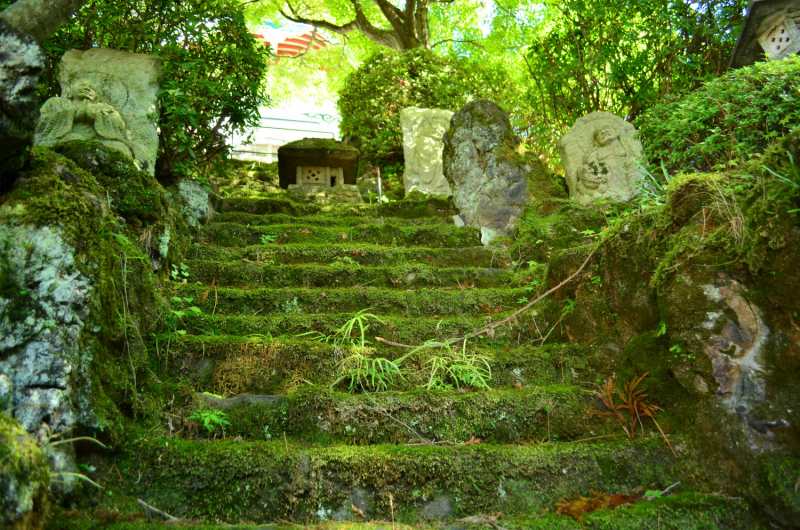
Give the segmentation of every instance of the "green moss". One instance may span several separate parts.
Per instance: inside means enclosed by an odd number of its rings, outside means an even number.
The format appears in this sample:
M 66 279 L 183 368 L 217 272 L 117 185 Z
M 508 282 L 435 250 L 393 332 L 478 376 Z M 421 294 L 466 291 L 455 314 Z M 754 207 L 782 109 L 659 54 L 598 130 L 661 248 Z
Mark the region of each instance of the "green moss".
M 369 396 L 336 392 L 324 387 L 301 387 L 287 403 L 248 407 L 229 414 L 231 425 L 227 430 L 231 436 L 240 435 L 252 440 L 262 440 L 266 437 L 278 437 L 284 432 L 292 439 L 325 444 L 371 445 L 385 443 L 418 443 L 422 440 L 446 442 L 463 442 L 475 437 L 492 444 L 517 443 L 523 442 L 534 444 L 543 441 L 564 441 L 604 434 L 618 428 L 598 415 L 592 416 L 580 388 L 554 385 L 520 390 L 510 389 L 466 393 L 418 390 L 400 393 L 392 392 Z
M 267 263 L 273 260 L 276 264 L 289 265 L 309 264 L 346 265 L 395 265 L 422 264 L 434 267 L 476 267 L 506 269 L 511 265 L 511 258 L 508 252 L 484 247 L 458 248 L 420 248 L 386 247 L 364 244 L 329 244 L 323 245 L 307 244 L 265 245 L 261 244 L 244 247 L 219 247 L 195 246 L 190 254 L 193 259 L 215 261 L 230 263 L 245 260 Z
M 50 470 L 44 452 L 15 419 L 0 411 L 0 525 L 11 530 L 35 530 L 41 527 L 49 516 L 50 506 L 48 495 L 50 483 Z
M 489 289 L 479 290 L 428 289 L 412 291 L 401 291 L 370 289 L 325 289 L 319 292 L 300 287 L 277 289 L 237 289 L 219 288 L 213 294 L 217 306 L 216 313 L 225 315 L 240 314 L 258 315 L 267 312 L 303 314 L 334 312 L 345 312 L 354 313 L 365 308 L 374 308 L 377 315 L 392 314 L 412 317 L 423 316 L 456 316 L 460 315 L 475 316 L 487 312 L 486 307 L 493 308 L 519 307 L 518 300 L 530 296 L 524 289 Z M 197 300 L 201 300 L 209 286 L 185 285 L 174 285 L 174 293 Z
M 763 530 L 770 528 L 747 503 L 740 499 L 728 499 L 717 496 L 692 493 L 682 493 L 654 501 L 644 502 L 611 510 L 600 510 L 581 516 L 588 528 L 602 530 Z M 509 516 L 500 519 L 500 525 L 511 530 L 574 530 L 580 527 L 572 517 L 551 513 Z M 125 516 L 117 516 L 117 521 L 107 522 L 108 518 L 86 519 L 54 517 L 48 526 L 48 530 L 93 530 L 100 528 L 111 530 L 146 530 L 152 526 L 142 521 L 125 521 Z M 269 526 L 278 530 L 303 528 L 319 530 L 339 530 L 345 522 L 330 522 L 305 526 L 289 523 L 274 523 Z M 386 528 L 392 523 L 378 520 L 363 522 L 352 520 L 346 522 L 350 530 L 377 530 Z M 441 528 L 441 523 L 418 522 L 411 527 L 399 522 L 394 525 L 397 530 L 433 530 Z M 188 530 L 218 530 L 231 527 L 189 525 L 182 527 Z M 237 525 L 234 530 L 259 530 L 257 526 Z M 476 529 L 484 526 L 462 523 L 464 528 Z
M 408 264 L 401 266 L 385 266 L 353 267 L 346 263 L 335 263 L 331 266 L 314 264 L 290 266 L 249 263 L 227 263 L 215 261 L 201 261 L 191 260 L 185 262 L 189 271 L 189 281 L 210 285 L 216 279 L 216 285 L 229 287 L 242 285 L 278 288 L 283 287 L 333 287 L 337 288 L 368 285 L 375 288 L 424 288 L 469 286 L 477 288 L 511 287 L 520 285 L 523 277 L 509 271 L 471 267 L 453 268 L 437 268 L 416 264 Z
M 135 477 L 142 473 L 141 482 L 126 481 L 127 494 L 144 496 L 144 500 L 171 514 L 183 517 L 227 521 L 257 521 L 274 520 L 315 521 L 320 510 L 330 518 L 342 505 L 349 509 L 351 492 L 357 488 L 367 491 L 369 516 L 390 519 L 389 497 L 392 493 L 395 518 L 400 521 L 418 520 L 424 507 L 440 497 L 449 498 L 453 508 L 452 517 L 478 513 L 525 513 L 552 506 L 561 496 L 589 489 L 604 491 L 627 490 L 641 484 L 670 484 L 679 477 L 675 460 L 661 443 L 609 444 L 602 446 L 583 444 L 546 444 L 533 447 L 506 447 L 487 445 L 467 447 L 415 447 L 389 446 L 314 448 L 278 442 L 190 442 L 160 439 L 133 445 L 117 463 L 125 477 Z
M 347 228 L 312 227 L 296 225 L 280 226 L 282 225 L 250 226 L 227 223 L 214 223 L 207 226 L 204 231 L 204 239 L 213 245 L 236 247 L 245 244 L 258 244 L 262 235 L 274 236 L 277 244 L 303 243 L 330 244 L 360 242 L 389 246 L 466 248 L 480 245 L 480 231 L 475 228 L 438 225 L 410 227 L 401 226 L 364 224 Z

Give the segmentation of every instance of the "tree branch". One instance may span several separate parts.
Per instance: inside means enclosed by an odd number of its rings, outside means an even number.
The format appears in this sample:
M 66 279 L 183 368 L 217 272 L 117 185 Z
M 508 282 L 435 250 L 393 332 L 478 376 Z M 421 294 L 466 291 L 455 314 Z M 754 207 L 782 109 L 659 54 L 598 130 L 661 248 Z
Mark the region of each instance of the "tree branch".
M 563 281 L 537 298 L 533 300 L 517 311 L 503 320 L 498 322 L 489 324 L 463 337 L 460 337 L 437 343 L 426 343 L 421 345 L 415 346 L 392 342 L 376 336 L 375 340 L 387 346 L 420 350 L 424 349 L 439 348 L 455 344 L 460 343 L 502 326 L 510 322 L 516 321 L 517 317 L 545 298 L 576 278 L 586 267 L 597 250 L 600 246 L 599 242 L 592 250 L 578 269 L 571 275 Z
M 85 4 L 88 0 L 19 0 L 0 13 L 0 18 L 19 31 L 29 34 L 40 44 L 56 31 L 72 14 Z

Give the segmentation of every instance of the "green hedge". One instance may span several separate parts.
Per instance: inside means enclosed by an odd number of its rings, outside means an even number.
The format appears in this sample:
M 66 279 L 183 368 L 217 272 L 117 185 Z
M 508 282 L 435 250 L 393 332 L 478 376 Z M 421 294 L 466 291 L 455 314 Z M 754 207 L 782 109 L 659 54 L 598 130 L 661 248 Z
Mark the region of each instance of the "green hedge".
M 733 167 L 764 151 L 775 140 L 785 135 L 800 123 L 800 57 L 795 56 L 783 61 L 762 63 L 730 72 L 723 76 L 707 83 L 695 91 L 654 107 L 637 120 L 647 160 L 656 168 L 662 164 L 672 173 L 683 172 L 707 172 Z

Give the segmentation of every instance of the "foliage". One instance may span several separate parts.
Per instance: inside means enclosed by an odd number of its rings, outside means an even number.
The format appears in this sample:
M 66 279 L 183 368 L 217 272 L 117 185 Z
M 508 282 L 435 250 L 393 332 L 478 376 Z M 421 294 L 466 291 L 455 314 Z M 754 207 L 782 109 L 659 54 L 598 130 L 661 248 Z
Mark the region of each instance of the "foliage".
M 641 496 L 635 495 L 610 494 L 605 494 L 590 490 L 591 497 L 584 497 L 577 494 L 563 498 L 556 505 L 557 509 L 556 513 L 560 515 L 568 515 L 576 519 L 581 524 L 581 528 L 586 528 L 580 516 L 602 509 L 613 509 L 620 506 L 628 504 L 634 504 L 642 500 Z
M 424 364 L 430 371 L 430 377 L 425 388 L 432 389 L 443 389 L 450 390 L 454 387 L 458 389 L 463 385 L 485 390 L 489 389 L 489 382 L 492 376 L 491 369 L 486 356 L 467 352 L 467 341 L 465 340 L 461 349 L 453 349 L 448 345 L 441 349 L 439 354 L 429 357 Z
M 210 433 L 214 432 L 218 427 L 224 432 L 225 426 L 230 426 L 231 424 L 227 419 L 226 413 L 218 410 L 208 410 L 206 411 L 202 411 L 196 412 L 189 416 L 187 419 L 201 422 L 206 431 Z
M 337 330 L 331 335 L 327 335 L 313 331 L 300 334 L 297 337 L 307 337 L 320 342 L 331 343 L 340 348 L 346 347 L 359 351 L 363 353 L 366 347 L 371 342 L 366 339 L 366 334 L 370 327 L 369 320 L 385 323 L 372 313 L 367 313 L 371 308 L 359 310 L 351 319 L 349 319 Z M 358 333 L 354 333 L 357 329 Z
M 800 122 L 800 93 L 796 88 L 800 80 L 800 58 L 794 56 L 783 61 L 760 63 L 731 72 L 720 78 L 707 83 L 694 92 L 654 107 L 637 121 L 643 140 L 646 158 L 652 165 L 662 165 L 670 172 L 705 172 L 734 167 L 763 152 L 778 138 L 785 135 Z
M 248 32 L 243 9 L 237 0 L 187 0 L 180 2 L 169 0 L 94 0 L 83 7 L 45 43 L 48 67 L 38 88 L 41 100 L 58 95 L 58 63 L 62 55 L 71 48 L 108 47 L 137 53 L 156 54 L 163 59 L 161 88 L 159 92 L 160 108 L 158 117 L 160 138 L 156 172 L 159 177 L 174 176 L 205 178 L 221 171 L 229 152 L 225 139 L 233 133 L 243 134 L 261 122 L 259 108 L 270 102 L 262 84 L 268 68 L 269 51 Z
M 642 418 L 647 417 L 651 418 L 669 447 L 674 452 L 670 443 L 655 418 L 657 411 L 662 410 L 658 406 L 647 404 L 645 400 L 646 395 L 643 389 L 635 390 L 643 379 L 648 376 L 648 372 L 630 383 L 624 382 L 624 392 L 615 384 L 610 376 L 604 385 L 595 384 L 600 391 L 592 391 L 610 412 L 604 414 L 615 416 L 626 434 L 629 440 L 633 440 L 636 424 L 642 424 Z M 613 397 L 615 391 L 623 402 L 619 405 L 615 405 Z M 627 420 L 622 412 L 627 412 Z
M 743 20 L 742 13 L 747 3 L 742 0 L 705 0 L 700 2 L 659 0 L 548 0 L 542 4 L 526 0 L 502 1 L 493 23 L 493 37 L 503 43 L 493 53 L 500 53 L 503 47 L 515 50 L 522 59 L 518 67 L 528 75 L 523 84 L 526 103 L 517 110 L 519 116 L 516 124 L 545 159 L 558 159 L 556 143 L 578 118 L 591 112 L 603 110 L 632 119 L 667 95 L 683 93 L 696 87 L 704 80 L 724 73 Z
M 394 384 L 395 378 L 404 379 L 400 371 L 399 362 L 392 361 L 381 357 L 371 357 L 369 352 L 362 350 L 353 353 L 340 361 L 337 365 L 338 379 L 331 384 L 331 388 L 343 381 L 349 381 L 348 390 L 352 392 L 359 389 L 379 392 L 384 391 Z
M 787 175 L 782 175 L 764 165 L 764 169 L 774 176 L 778 181 L 780 183 L 788 187 L 790 192 L 796 196 L 800 190 L 800 175 L 795 165 L 794 159 L 791 153 L 787 152 L 791 167 L 791 173 Z M 800 209 L 792 209 L 787 212 L 792 213 L 800 212 Z
M 427 50 L 418 49 L 399 54 L 388 52 L 379 52 L 367 59 L 358 70 L 348 76 L 340 93 L 337 105 L 342 118 L 340 129 L 342 135 L 361 139 L 362 156 L 375 157 L 387 162 L 399 160 L 402 156 L 402 134 L 399 121 L 399 112 L 404 108 L 415 106 L 422 108 L 437 108 L 457 111 L 470 100 L 482 97 L 486 81 L 484 73 L 479 68 L 471 68 L 468 61 L 459 61 L 439 56 Z

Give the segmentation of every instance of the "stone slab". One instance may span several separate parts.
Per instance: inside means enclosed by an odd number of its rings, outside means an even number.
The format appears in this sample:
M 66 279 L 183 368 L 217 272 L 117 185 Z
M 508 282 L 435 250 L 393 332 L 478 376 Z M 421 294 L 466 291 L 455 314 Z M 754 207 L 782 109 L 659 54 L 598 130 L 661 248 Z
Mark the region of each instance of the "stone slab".
M 443 173 L 442 153 L 444 146 L 443 137 L 449 128 L 454 113 L 446 110 L 409 107 L 400 111 L 400 122 L 403 134 L 403 145 L 405 165 L 405 170 L 403 179 L 406 194 L 416 190 L 426 194 L 431 194 L 451 196 L 452 192 L 448 182 Z

